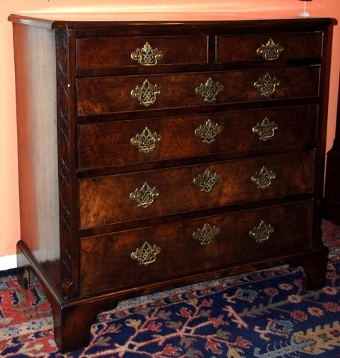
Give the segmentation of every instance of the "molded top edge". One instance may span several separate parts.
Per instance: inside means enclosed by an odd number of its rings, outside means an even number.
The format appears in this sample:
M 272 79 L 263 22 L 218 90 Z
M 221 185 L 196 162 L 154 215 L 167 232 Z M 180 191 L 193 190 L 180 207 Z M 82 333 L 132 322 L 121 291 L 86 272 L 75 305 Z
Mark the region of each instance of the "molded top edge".
M 79 29 L 87 27 L 91 24 L 91 27 L 101 27 L 118 25 L 122 22 L 137 25 L 149 25 L 193 24 L 198 25 L 223 23 L 227 25 L 229 21 L 231 26 L 238 24 L 249 23 L 248 21 L 266 23 L 274 20 L 284 25 L 293 22 L 301 21 L 305 24 L 312 22 L 314 23 L 319 22 L 325 25 L 337 25 L 337 20 L 330 18 L 314 18 L 310 17 L 306 18 L 299 16 L 276 16 L 271 12 L 267 14 L 265 12 L 259 13 L 236 13 L 223 11 L 221 12 L 198 12 L 194 13 L 182 12 L 141 12 L 137 13 L 131 12 L 99 13 L 60 13 L 12 14 L 7 18 L 10 22 L 53 29 Z

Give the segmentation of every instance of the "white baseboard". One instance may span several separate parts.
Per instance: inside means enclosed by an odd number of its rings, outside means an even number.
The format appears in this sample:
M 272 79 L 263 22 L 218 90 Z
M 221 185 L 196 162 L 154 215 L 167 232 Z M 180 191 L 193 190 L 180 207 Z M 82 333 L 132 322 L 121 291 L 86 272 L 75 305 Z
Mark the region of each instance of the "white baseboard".
M 15 268 L 17 267 L 16 254 L 12 254 L 14 255 L 1 256 L 0 259 L 0 271 L 8 270 L 9 269 Z

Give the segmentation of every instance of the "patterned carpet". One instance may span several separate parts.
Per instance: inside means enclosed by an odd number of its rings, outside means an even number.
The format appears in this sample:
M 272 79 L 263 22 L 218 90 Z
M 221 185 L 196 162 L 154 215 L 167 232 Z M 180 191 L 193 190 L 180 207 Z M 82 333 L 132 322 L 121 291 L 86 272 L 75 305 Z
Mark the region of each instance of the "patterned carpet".
M 13 271 L 0 272 L 0 357 L 60 357 L 161 358 L 174 357 L 197 358 L 217 358 L 221 357 L 236 358 L 285 358 L 290 357 L 297 358 L 312 357 L 323 358 L 340 357 L 340 228 L 325 220 L 323 226 L 324 243 L 330 248 L 330 252 L 326 284 L 322 289 L 310 291 L 302 290 L 303 274 L 299 269 L 291 269 L 285 266 L 232 277 L 121 302 L 117 309 L 100 314 L 92 326 L 90 343 L 85 349 L 62 355 L 58 350 L 53 339 L 53 325 L 50 308 L 38 281 L 27 291 L 22 290 L 18 285 Z

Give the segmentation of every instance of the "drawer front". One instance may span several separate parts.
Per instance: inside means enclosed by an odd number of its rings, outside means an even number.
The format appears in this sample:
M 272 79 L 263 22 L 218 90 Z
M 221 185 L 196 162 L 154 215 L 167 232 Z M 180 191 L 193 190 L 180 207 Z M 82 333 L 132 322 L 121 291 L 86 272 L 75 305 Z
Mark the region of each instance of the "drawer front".
M 105 37 L 83 38 L 77 39 L 76 45 L 77 61 L 77 67 L 81 69 L 86 69 L 128 67 L 145 67 L 175 64 L 205 64 L 208 60 L 208 36 L 200 35 L 202 36 L 187 36 L 169 37 L 165 36 L 159 37 Z
M 181 276 L 201 273 L 237 263 L 251 262 L 268 257 L 273 258 L 308 248 L 311 241 L 312 232 L 313 202 L 307 201 L 284 205 L 203 218 L 177 223 L 156 226 L 92 237 L 86 237 L 81 239 L 80 247 L 81 251 L 81 265 L 80 269 L 82 294 L 93 294 L 99 291 L 118 290 L 125 287 L 138 286 L 160 280 L 175 279 Z M 138 261 L 141 255 L 145 253 L 144 260 Z M 145 254 L 150 249 L 150 255 Z
M 83 78 L 77 79 L 77 116 L 108 114 L 117 112 L 140 111 L 140 110 L 188 107 L 193 107 L 216 104 L 246 102 L 318 96 L 320 69 L 319 65 L 309 67 L 273 68 L 266 70 L 232 71 L 221 72 L 163 75 L 111 77 L 95 78 Z
M 303 151 L 239 160 L 195 166 L 181 167 L 169 169 L 146 171 L 134 173 L 84 179 L 79 182 L 80 210 L 80 228 L 83 229 L 139 219 L 143 219 L 196 210 L 217 207 L 290 195 L 313 192 L 314 159 L 315 155 L 314 151 Z
M 187 157 L 192 157 L 227 152 L 246 151 L 254 149 L 296 145 L 316 142 L 317 109 L 316 105 L 222 113 L 209 115 L 124 121 L 105 123 L 86 124 L 78 126 L 78 168 L 82 170 L 96 168 L 112 166 L 119 166 L 132 163 L 139 163 Z
M 322 54 L 322 47 L 323 33 L 296 33 L 294 34 L 289 34 L 241 35 L 222 35 L 216 36 L 216 62 L 241 61 L 252 61 L 256 60 L 261 61 L 271 61 L 280 59 L 321 58 Z

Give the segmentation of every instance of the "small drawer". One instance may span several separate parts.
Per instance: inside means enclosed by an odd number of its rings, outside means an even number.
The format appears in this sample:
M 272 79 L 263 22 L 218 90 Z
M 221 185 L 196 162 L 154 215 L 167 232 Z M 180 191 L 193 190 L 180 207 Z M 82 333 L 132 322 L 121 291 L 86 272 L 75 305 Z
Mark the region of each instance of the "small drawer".
M 83 38 L 77 39 L 76 46 L 77 69 L 88 69 L 130 67 L 144 67 L 168 65 L 191 64 L 205 64 L 208 60 L 208 36 L 200 35 L 202 36 L 152 37 L 103 37 Z
M 283 205 L 202 218 L 175 223 L 155 226 L 91 237 L 82 238 L 80 244 L 80 286 L 82 295 L 90 295 L 94 292 L 101 292 L 139 286 L 152 282 L 171 279 L 175 280 L 182 276 L 198 274 L 211 270 L 217 270 L 230 265 L 254 262 L 264 258 L 273 259 L 280 256 L 284 252 L 294 253 L 309 247 L 312 238 L 313 200 Z M 144 254 L 143 261 L 140 257 Z
M 175 117 L 154 119 L 122 121 L 103 123 L 82 124 L 78 126 L 78 170 L 84 170 L 105 167 L 119 167 L 123 165 L 152 162 L 228 152 L 232 153 L 256 149 L 300 145 L 316 142 L 317 106 L 310 105 L 258 110 L 231 112 L 207 115 Z
M 77 104 L 77 116 L 95 115 L 156 109 L 197 107 L 209 105 L 296 98 L 318 96 L 319 90 L 320 66 L 309 66 L 307 67 L 296 67 L 274 68 L 263 70 L 252 70 L 219 72 L 163 75 L 111 77 L 93 78 L 78 78 L 76 84 Z
M 180 213 L 268 199 L 279 198 L 291 195 L 309 193 L 313 191 L 313 180 L 315 151 L 292 152 L 281 154 L 195 166 L 179 167 L 168 169 L 155 170 L 83 179 L 79 183 L 80 229 L 102 226 L 116 223 L 164 216 Z
M 216 36 L 216 62 L 245 61 L 270 61 L 282 59 L 301 59 L 312 58 L 317 59 L 322 57 L 322 47 L 323 33 L 317 33 L 276 34 L 247 35 L 220 35 Z

